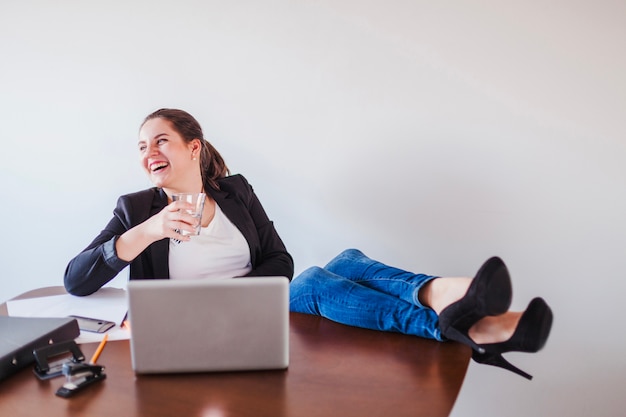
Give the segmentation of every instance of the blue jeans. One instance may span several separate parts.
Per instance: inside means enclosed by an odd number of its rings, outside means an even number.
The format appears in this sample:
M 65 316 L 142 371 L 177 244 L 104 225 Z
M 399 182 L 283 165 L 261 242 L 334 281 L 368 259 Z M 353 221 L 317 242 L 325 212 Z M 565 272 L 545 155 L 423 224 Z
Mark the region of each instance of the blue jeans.
M 371 259 L 357 249 L 348 249 L 341 253 L 323 268 L 312 267 L 304 271 L 290 283 L 290 311 L 318 315 L 340 323 L 369 329 L 396 332 L 439 340 L 443 340 L 438 325 L 438 316 L 433 310 L 422 305 L 418 298 L 418 292 L 426 283 L 438 277 L 424 274 L 416 274 L 392 267 Z

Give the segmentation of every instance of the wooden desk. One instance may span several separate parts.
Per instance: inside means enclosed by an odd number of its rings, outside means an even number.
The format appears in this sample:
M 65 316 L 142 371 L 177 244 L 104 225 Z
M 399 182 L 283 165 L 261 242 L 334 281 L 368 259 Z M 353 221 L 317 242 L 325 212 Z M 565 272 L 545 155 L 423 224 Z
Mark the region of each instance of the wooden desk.
M 283 371 L 270 371 L 136 376 L 131 368 L 129 340 L 109 342 L 98 361 L 106 367 L 107 379 L 89 387 L 69 399 L 59 398 L 54 394 L 64 381 L 62 377 L 42 382 L 34 376 L 30 366 L 0 383 L 0 416 L 58 416 L 121 417 L 144 416 L 262 417 L 301 416 L 311 417 L 424 416 L 433 417 L 449 415 L 462 384 L 472 351 L 465 346 L 453 342 L 443 343 L 399 334 L 378 332 L 341 325 L 319 317 L 295 313 L 290 313 L 290 367 Z M 63 288 L 53 287 L 24 293 L 20 298 L 58 294 Z M 91 343 L 81 345 L 82 352 L 89 358 L 98 345 Z M 0 314 L 6 314 L 6 304 L 0 304 Z

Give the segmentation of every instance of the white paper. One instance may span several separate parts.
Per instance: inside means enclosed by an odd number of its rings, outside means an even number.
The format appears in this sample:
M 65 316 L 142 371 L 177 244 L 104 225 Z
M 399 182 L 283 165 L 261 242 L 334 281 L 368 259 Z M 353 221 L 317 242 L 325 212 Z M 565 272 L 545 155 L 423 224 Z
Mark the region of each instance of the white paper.
M 127 309 L 126 291 L 118 288 L 105 287 L 90 296 L 80 297 L 67 294 L 6 301 L 9 316 L 32 317 L 65 317 L 73 315 L 112 321 L 117 325 L 108 331 L 109 340 L 115 340 L 130 339 L 130 332 L 120 326 L 126 317 Z M 99 342 L 103 337 L 105 333 L 98 333 L 82 331 L 76 342 L 80 343 Z

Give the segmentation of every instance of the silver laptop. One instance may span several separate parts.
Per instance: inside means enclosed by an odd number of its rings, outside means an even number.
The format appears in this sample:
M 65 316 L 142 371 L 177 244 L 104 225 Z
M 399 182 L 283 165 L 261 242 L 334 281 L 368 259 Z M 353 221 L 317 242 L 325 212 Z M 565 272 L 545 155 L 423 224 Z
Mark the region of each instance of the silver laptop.
M 288 367 L 289 359 L 289 281 L 284 277 L 257 277 L 217 280 L 134 280 L 128 282 L 128 294 L 132 367 L 136 373 L 171 373 L 284 369 Z

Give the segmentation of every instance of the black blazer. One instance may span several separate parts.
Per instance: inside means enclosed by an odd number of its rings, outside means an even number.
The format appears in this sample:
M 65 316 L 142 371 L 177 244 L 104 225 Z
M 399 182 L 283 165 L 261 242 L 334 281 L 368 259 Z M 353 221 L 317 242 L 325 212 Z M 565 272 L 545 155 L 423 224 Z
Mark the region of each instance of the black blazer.
M 88 295 L 96 291 L 112 279 L 124 268 L 130 264 L 130 279 L 169 278 L 169 239 L 163 239 L 153 243 L 144 250 L 139 256 L 129 263 L 118 258 L 114 244 L 121 234 L 159 212 L 168 204 L 167 196 L 162 189 L 154 187 L 143 191 L 121 196 L 118 200 L 113 217 L 91 244 L 68 263 L 63 281 L 68 292 L 75 295 Z M 224 213 L 241 232 L 247 241 L 250 249 L 252 269 L 248 276 L 285 276 L 291 280 L 294 271 L 293 260 L 268 217 L 252 188 L 243 176 L 235 175 L 218 180 L 220 190 L 210 189 L 206 190 L 221 208 Z

